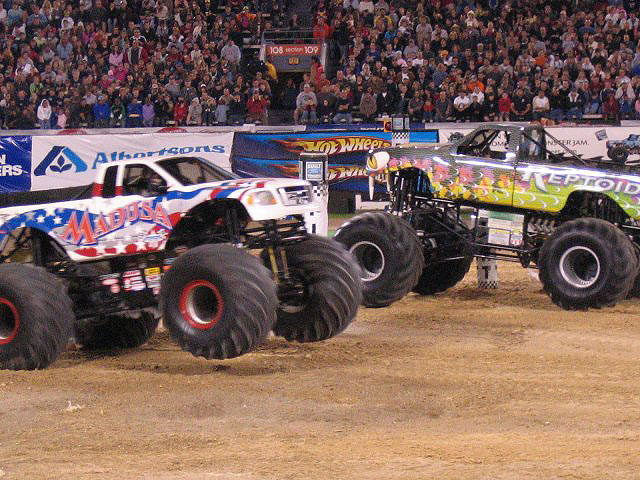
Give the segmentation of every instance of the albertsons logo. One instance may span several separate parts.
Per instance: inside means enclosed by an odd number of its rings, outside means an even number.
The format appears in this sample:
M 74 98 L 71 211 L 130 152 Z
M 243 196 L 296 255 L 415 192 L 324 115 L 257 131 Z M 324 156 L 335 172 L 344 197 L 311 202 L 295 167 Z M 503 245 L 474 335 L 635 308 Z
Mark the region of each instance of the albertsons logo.
M 91 165 L 91 169 L 96 169 L 101 164 L 113 162 L 120 160 L 129 159 L 147 158 L 156 156 L 177 155 L 181 155 L 197 153 L 214 153 L 225 154 L 225 149 L 224 145 L 202 145 L 191 147 L 176 147 L 162 148 L 159 150 L 150 150 L 134 152 L 117 151 L 107 152 L 101 151 L 96 153 Z M 34 175 L 38 176 L 67 173 L 78 173 L 87 171 L 89 167 L 85 161 L 69 147 L 61 146 L 54 146 L 45 157 L 41 163 L 35 168 Z
M 48 173 L 63 173 L 75 168 L 76 173 L 87 171 L 87 164 L 74 152 L 70 148 L 62 146 L 54 146 L 45 157 L 43 161 L 38 165 L 34 171 L 34 176 L 42 176 Z

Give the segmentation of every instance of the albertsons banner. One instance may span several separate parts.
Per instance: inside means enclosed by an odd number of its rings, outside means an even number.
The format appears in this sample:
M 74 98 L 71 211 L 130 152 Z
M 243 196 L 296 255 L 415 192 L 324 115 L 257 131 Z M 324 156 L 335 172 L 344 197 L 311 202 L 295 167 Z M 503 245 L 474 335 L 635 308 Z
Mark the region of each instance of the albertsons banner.
M 96 168 L 101 165 L 124 159 L 137 158 L 143 159 L 190 155 L 202 157 L 223 168 L 230 169 L 230 154 L 234 135 L 232 131 L 227 133 L 172 133 L 85 135 L 33 136 L 31 148 L 31 190 L 38 190 L 67 187 L 88 184 L 94 180 Z
M 30 178 L 31 164 L 31 136 L 10 136 L 8 137 L 0 137 L 0 194 L 21 191 L 28 191 L 31 186 Z

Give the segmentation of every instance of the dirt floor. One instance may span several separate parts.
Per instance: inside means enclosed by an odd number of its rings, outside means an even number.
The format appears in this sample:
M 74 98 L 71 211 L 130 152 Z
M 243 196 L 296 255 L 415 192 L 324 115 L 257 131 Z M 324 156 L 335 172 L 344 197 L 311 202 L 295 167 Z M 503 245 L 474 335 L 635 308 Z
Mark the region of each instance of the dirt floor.
M 181 352 L 162 331 L 140 350 L 89 355 L 71 351 L 47 370 L 35 372 L 0 372 L 0 478 L 5 479 L 320 479 L 555 479 L 640 478 L 640 302 L 626 301 L 614 308 L 585 313 L 565 312 L 552 305 L 531 275 L 516 265 L 500 264 L 501 286 L 498 291 L 480 291 L 475 288 L 474 270 L 461 285 L 438 297 L 423 298 L 412 295 L 387 309 L 361 309 L 356 322 L 342 335 L 320 344 L 289 344 L 273 337 L 256 352 L 230 361 L 205 361 Z

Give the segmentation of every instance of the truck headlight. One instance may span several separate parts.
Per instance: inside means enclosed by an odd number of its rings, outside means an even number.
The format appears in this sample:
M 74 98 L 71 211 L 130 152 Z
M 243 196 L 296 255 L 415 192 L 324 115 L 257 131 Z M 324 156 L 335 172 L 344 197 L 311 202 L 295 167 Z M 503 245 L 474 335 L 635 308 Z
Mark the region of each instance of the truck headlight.
M 277 203 L 275 197 L 271 192 L 267 191 L 259 191 L 248 195 L 247 200 L 247 205 L 256 205 L 261 206 L 274 205 Z

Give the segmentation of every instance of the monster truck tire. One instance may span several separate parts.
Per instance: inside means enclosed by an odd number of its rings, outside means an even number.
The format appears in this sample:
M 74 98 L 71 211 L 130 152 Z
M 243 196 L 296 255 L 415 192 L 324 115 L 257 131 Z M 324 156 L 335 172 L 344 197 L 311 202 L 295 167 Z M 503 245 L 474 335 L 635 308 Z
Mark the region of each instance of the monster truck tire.
M 197 356 L 220 359 L 236 357 L 248 352 L 263 342 L 275 323 L 278 301 L 275 284 L 268 269 L 261 264 L 260 260 L 243 250 L 227 245 L 204 245 L 194 248 L 181 255 L 163 277 L 160 294 L 160 303 L 164 324 L 181 348 Z
M 160 319 L 150 312 L 144 311 L 108 316 L 104 321 L 98 324 L 87 322 L 75 325 L 75 338 L 84 350 L 125 349 L 136 348 L 146 343 L 154 335 Z
M 580 310 L 610 306 L 625 297 L 629 291 L 637 273 L 637 262 L 633 244 L 621 231 L 612 224 L 604 220 L 592 218 L 582 218 L 564 223 L 545 241 L 539 255 L 539 276 L 544 288 L 554 303 L 567 310 Z
M 273 329 L 275 335 L 285 337 L 288 341 L 313 342 L 328 339 L 342 332 L 352 321 L 362 300 L 362 287 L 358 268 L 353 258 L 339 242 L 313 235 L 308 240 L 285 247 L 285 254 L 288 265 L 289 274 L 296 288 L 280 290 L 280 305 L 277 312 L 277 321 Z M 269 265 L 269 258 L 265 250 L 261 256 L 265 265 Z
M 633 245 L 636 258 L 636 262 L 637 266 L 635 277 L 631 287 L 627 295 L 627 298 L 640 298 L 640 247 L 634 243 Z
M 608 150 L 608 155 L 611 160 L 616 163 L 621 164 L 625 163 L 629 155 L 627 151 L 624 147 L 619 146 L 615 146 Z
M 466 256 L 458 259 L 447 260 L 426 265 L 422 272 L 417 284 L 414 286 L 413 291 L 421 295 L 432 295 L 443 292 L 454 286 L 462 280 L 468 272 L 474 256 Z
M 0 268 L 0 368 L 15 370 L 31 370 L 45 368 L 58 358 L 71 338 L 74 318 L 72 302 L 66 292 L 66 288 L 59 279 L 42 268 L 24 264 L 2 264 Z
M 361 269 L 361 278 L 363 282 L 363 304 L 368 307 L 382 307 L 387 306 L 404 297 L 416 285 L 424 267 L 424 260 L 421 243 L 411 225 L 405 219 L 382 212 L 367 212 L 354 217 L 338 230 L 334 238 L 341 243 L 352 253 Z

